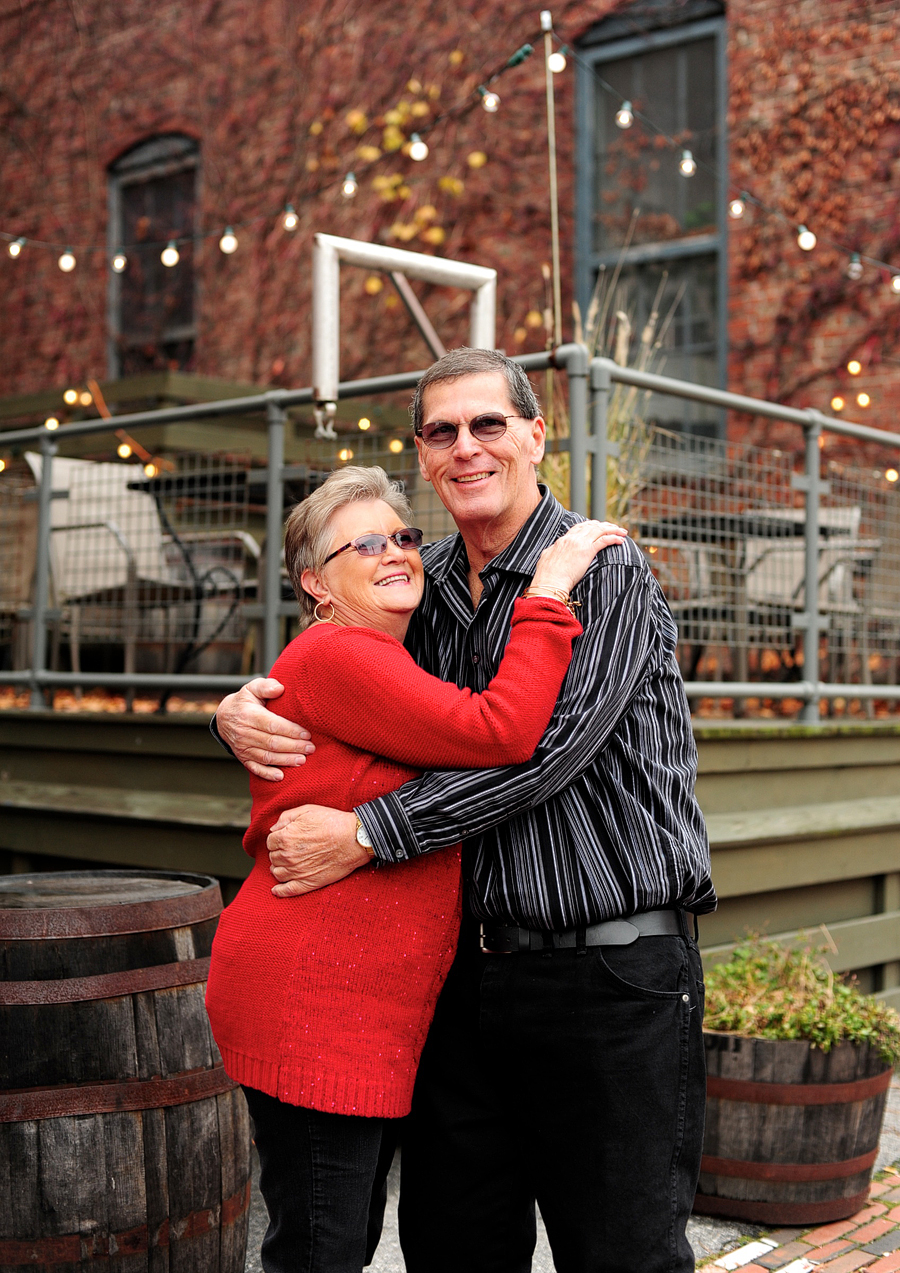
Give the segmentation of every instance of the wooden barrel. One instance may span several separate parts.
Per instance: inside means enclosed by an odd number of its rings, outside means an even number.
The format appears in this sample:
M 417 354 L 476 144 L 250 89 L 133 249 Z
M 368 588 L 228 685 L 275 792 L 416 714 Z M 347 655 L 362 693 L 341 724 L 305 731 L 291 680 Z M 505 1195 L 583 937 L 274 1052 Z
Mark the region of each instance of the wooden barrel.
M 225 1074 L 206 1019 L 204 995 L 211 945 L 221 907 L 219 884 L 207 876 L 141 870 L 54 873 L 0 877 L 0 1271 L 100 1269 L 107 1273 L 165 1273 L 169 1270 L 243 1273 L 249 1199 L 249 1121 L 243 1094 Z
M 808 1225 L 845 1218 L 864 1207 L 876 1156 L 892 1071 L 869 1045 L 840 1043 L 826 1053 L 804 1040 L 766 1040 L 711 1032 L 705 1033 L 708 1103 L 700 1182 L 694 1208 L 698 1213 L 731 1217 L 767 1224 Z

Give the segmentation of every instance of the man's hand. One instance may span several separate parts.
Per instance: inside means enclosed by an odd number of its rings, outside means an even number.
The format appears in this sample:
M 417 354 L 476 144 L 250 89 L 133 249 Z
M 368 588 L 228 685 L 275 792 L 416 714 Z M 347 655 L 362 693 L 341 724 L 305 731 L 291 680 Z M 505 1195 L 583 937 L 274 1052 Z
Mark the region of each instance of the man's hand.
M 223 700 L 216 713 L 216 726 L 221 737 L 229 746 L 239 761 L 255 776 L 271 781 L 282 780 L 284 768 L 300 766 L 315 749 L 305 728 L 268 710 L 266 701 L 280 696 L 285 689 L 277 680 L 270 678 L 256 678 Z
M 272 890 L 276 897 L 292 897 L 313 891 L 338 881 L 372 860 L 369 852 L 356 842 L 356 814 L 316 805 L 304 805 L 281 813 L 267 840 L 271 873 L 279 883 Z

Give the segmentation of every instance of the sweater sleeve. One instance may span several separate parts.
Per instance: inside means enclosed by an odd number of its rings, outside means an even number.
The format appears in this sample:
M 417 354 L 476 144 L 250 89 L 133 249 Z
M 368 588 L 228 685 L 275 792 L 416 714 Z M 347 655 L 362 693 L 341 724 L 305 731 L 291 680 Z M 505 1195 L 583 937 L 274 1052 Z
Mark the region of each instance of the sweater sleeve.
M 525 598 L 515 602 L 509 643 L 496 675 L 482 694 L 442 681 L 420 669 L 405 649 L 391 637 L 365 628 L 332 629 L 319 640 L 309 643 L 289 676 L 283 714 L 353 746 L 419 768 L 478 768 L 522 763 L 531 757 L 551 717 L 571 657 L 573 641 L 583 629 L 562 603 L 544 598 Z

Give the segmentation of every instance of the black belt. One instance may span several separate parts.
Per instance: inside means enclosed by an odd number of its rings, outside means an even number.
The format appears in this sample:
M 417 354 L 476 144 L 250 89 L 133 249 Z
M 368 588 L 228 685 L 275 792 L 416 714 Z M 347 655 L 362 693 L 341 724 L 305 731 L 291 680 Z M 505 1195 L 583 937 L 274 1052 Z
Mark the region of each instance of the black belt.
M 545 932 L 487 922 L 480 925 L 480 948 L 485 953 L 511 953 L 545 951 L 556 949 L 582 949 L 593 946 L 628 946 L 642 936 L 660 936 L 665 935 L 690 936 L 686 912 L 675 909 L 657 909 L 630 916 L 626 919 L 611 920 L 584 928 L 558 932 Z

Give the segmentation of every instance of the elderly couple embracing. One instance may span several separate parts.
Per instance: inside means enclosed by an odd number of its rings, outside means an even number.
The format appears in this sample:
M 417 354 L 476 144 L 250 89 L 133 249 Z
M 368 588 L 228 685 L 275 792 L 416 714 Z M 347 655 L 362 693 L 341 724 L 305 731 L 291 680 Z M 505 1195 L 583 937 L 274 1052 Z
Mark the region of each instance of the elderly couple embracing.
M 460 349 L 443 356 L 420 380 L 412 408 L 420 468 L 457 523 L 459 534 L 423 548 L 404 497 L 380 469 L 344 468 L 291 512 L 286 528 L 285 559 L 307 625 L 262 680 L 223 702 L 216 731 L 250 771 L 253 807 L 245 844 L 256 864 L 217 930 L 207 1005 L 227 1071 L 244 1086 L 253 1120 L 270 1223 L 261 1252 L 265 1273 L 357 1273 L 371 1260 L 381 1230 L 386 1177 L 399 1133 L 402 1141 L 401 1241 L 408 1273 L 529 1273 L 538 1201 L 559 1273 L 685 1273 L 694 1263 L 685 1232 L 700 1163 L 703 1117 L 702 976 L 691 919 L 715 907 L 704 824 L 693 794 L 697 755 L 675 656 L 676 626 L 643 556 L 618 527 L 569 514 L 535 479 L 546 436 L 539 403 L 522 369 L 498 352 Z

